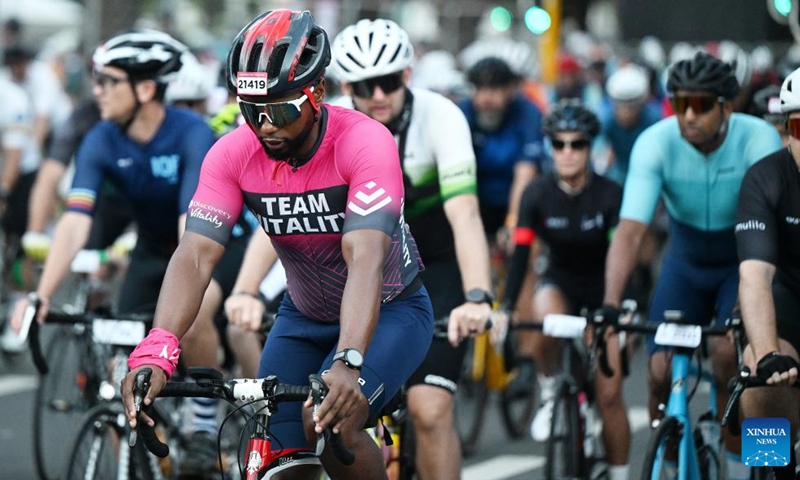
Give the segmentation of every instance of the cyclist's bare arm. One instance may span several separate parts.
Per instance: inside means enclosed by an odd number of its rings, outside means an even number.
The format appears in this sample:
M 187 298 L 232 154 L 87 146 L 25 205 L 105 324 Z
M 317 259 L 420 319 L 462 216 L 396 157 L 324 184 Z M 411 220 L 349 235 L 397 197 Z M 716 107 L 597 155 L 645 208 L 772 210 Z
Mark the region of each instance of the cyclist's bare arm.
M 85 244 L 88 238 L 92 223 L 92 217 L 83 213 L 71 212 L 65 212 L 60 218 L 55 230 L 53 242 L 46 260 L 40 281 L 37 289 L 37 293 L 44 303 L 39 311 L 38 320 L 42 321 L 46 315 L 49 300 L 59 287 L 70 269 L 70 264 L 77 254 Z M 28 304 L 27 299 L 23 299 L 16 303 L 11 320 L 11 327 L 18 332 L 22 322 L 23 313 Z
M 250 240 L 235 284 L 232 293 L 225 302 L 225 312 L 230 322 L 243 328 L 254 330 L 260 329 L 261 323 L 266 306 L 259 296 L 259 288 L 262 281 L 277 260 L 277 254 L 269 238 L 263 230 L 255 229 Z
M 183 236 L 169 263 L 159 296 L 155 314 L 153 327 L 169 331 L 180 339 L 191 326 L 197 315 L 206 289 L 210 281 L 212 272 L 224 252 L 224 246 L 208 237 L 189 231 Z
M 347 279 L 343 295 L 340 318 L 340 331 L 337 349 L 354 348 L 365 354 L 377 324 L 381 302 L 382 273 L 385 259 L 390 249 L 390 237 L 381 231 L 363 229 L 345 233 L 342 238 L 343 255 L 348 269 Z M 336 434 L 340 431 L 349 417 L 358 411 L 359 406 L 364 406 L 362 422 L 366 420 L 368 404 L 358 384 L 359 371 L 348 368 L 343 362 L 339 361 L 333 364 L 324 379 L 329 388 L 329 393 L 319 408 L 315 419 L 318 434 L 331 425 Z M 306 406 L 310 407 L 310 403 L 306 401 Z M 359 430 L 362 424 L 354 428 Z
M 760 359 L 769 353 L 779 351 L 775 311 L 771 286 L 776 270 L 775 266 L 767 262 L 752 259 L 741 262 L 739 268 L 740 277 L 739 290 L 739 298 L 746 334 L 756 360 Z
M 513 227 L 516 225 L 519 211 L 519 206 L 522 194 L 526 187 L 537 175 L 537 169 L 536 164 L 530 161 L 517 161 L 514 166 L 514 170 L 513 179 L 509 196 L 508 211 L 505 227 Z
M 626 284 L 635 265 L 638 251 L 642 240 L 648 228 L 646 224 L 631 219 L 621 219 L 614 233 L 609 249 L 606 262 L 604 304 L 617 305 L 621 302 Z
M 29 216 L 28 220 L 27 231 L 34 232 L 44 232 L 48 222 L 53 218 L 57 201 L 57 187 L 66 169 L 65 165 L 57 160 L 47 159 L 42 164 L 37 174 L 35 182 L 32 188 L 29 206 Z
M 4 164 L 2 174 L 0 178 L 0 189 L 7 194 L 15 186 L 20 174 L 20 166 L 22 155 L 22 150 L 15 148 L 8 148 L 3 150 Z
M 453 231 L 457 260 L 462 279 L 462 286 L 465 292 L 477 288 L 492 292 L 488 245 L 485 235 L 479 234 L 484 231 L 479 211 L 477 196 L 472 194 L 463 194 L 448 199 L 443 206 L 447 217 Z M 453 345 L 457 345 L 461 337 L 466 337 L 470 331 L 482 332 L 491 313 L 491 307 L 483 303 L 479 304 L 466 302 L 452 311 L 450 316 L 449 339 Z

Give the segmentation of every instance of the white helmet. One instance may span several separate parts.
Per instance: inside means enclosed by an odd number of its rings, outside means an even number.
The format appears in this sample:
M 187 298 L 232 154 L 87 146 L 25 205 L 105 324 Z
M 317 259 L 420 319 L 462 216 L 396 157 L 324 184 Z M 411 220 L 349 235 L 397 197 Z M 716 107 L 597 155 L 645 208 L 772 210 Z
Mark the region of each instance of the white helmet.
M 165 102 L 169 104 L 181 101 L 197 101 L 206 99 L 215 85 L 215 76 L 206 69 L 193 54 L 186 52 L 182 55 L 182 66 L 173 80 L 169 82 L 165 94 Z
M 529 45 L 523 42 L 505 38 L 491 38 L 478 40 L 468 45 L 458 56 L 465 71 L 469 69 L 482 59 L 490 57 L 496 57 L 505 61 L 516 75 L 525 78 L 538 76 L 539 67 L 533 51 Z
M 629 64 L 621 67 L 614 72 L 609 78 L 606 87 L 607 92 L 610 98 L 617 101 L 627 101 L 642 100 L 647 97 L 650 89 L 648 76 L 643 68 L 633 64 Z
M 780 92 L 780 102 L 781 112 L 785 114 L 791 113 L 800 110 L 800 68 L 799 68 L 788 75 L 782 85 Z
M 639 48 L 639 54 L 644 62 L 645 62 L 651 67 L 658 70 L 664 68 L 666 61 L 666 53 L 659 39 L 654 36 L 646 36 L 640 41 Z
M 337 35 L 332 44 L 332 65 L 335 77 L 340 81 L 350 83 L 381 76 L 401 71 L 411 63 L 414 54 L 412 45 L 407 34 L 399 25 L 392 21 L 382 19 L 372 20 L 364 19 L 353 25 L 347 27 Z

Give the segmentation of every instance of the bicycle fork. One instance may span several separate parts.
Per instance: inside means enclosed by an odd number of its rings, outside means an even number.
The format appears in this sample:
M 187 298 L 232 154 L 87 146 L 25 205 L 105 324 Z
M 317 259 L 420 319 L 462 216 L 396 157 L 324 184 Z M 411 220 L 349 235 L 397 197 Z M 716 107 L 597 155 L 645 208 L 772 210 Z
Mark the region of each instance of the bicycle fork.
M 245 468 L 245 480 L 258 480 L 260 475 L 267 467 L 271 452 L 271 442 L 265 428 L 266 414 L 260 414 L 256 416 L 254 431 L 251 437 L 246 452 L 246 456 L 247 462 Z

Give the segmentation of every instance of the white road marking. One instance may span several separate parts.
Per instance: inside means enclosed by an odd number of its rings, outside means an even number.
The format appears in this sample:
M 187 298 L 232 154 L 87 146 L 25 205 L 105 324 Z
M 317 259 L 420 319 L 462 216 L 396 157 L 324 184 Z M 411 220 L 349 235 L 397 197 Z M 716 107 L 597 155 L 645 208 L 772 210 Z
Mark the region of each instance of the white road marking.
M 503 455 L 470 466 L 463 469 L 462 474 L 462 480 L 500 480 L 515 476 L 544 466 L 545 462 L 545 458 L 540 456 Z
M 0 377 L 0 396 L 6 396 L 34 389 L 38 386 L 38 378 L 34 375 L 7 375 L 9 376 Z
M 462 480 L 502 480 L 535 470 L 544 466 L 546 461 L 544 457 L 532 455 L 528 456 L 518 455 L 503 455 L 477 463 L 463 469 L 462 474 Z M 635 432 L 649 428 L 650 424 L 649 409 L 643 406 L 629 408 L 628 413 L 631 431 Z

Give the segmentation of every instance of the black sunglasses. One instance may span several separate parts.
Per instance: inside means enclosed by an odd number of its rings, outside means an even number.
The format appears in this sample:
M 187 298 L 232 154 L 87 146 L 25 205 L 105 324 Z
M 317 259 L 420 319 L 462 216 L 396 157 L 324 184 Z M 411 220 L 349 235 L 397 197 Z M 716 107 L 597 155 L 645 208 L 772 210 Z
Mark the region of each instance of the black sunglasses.
M 372 98 L 376 87 L 380 87 L 384 94 L 389 94 L 394 92 L 403 86 L 403 72 L 400 72 L 372 78 L 356 82 L 350 83 L 354 95 L 365 99 Z
M 565 141 L 556 139 L 552 139 L 551 143 L 554 150 L 560 151 L 569 146 L 573 150 L 582 150 L 588 148 L 590 144 L 590 141 L 586 139 L 579 139 L 571 141 Z
M 684 96 L 674 96 L 670 97 L 670 102 L 673 109 L 676 114 L 685 114 L 687 110 L 690 106 L 695 114 L 703 114 L 709 112 L 718 104 L 724 103 L 725 99 L 721 97 L 716 97 L 704 95 L 688 95 Z

